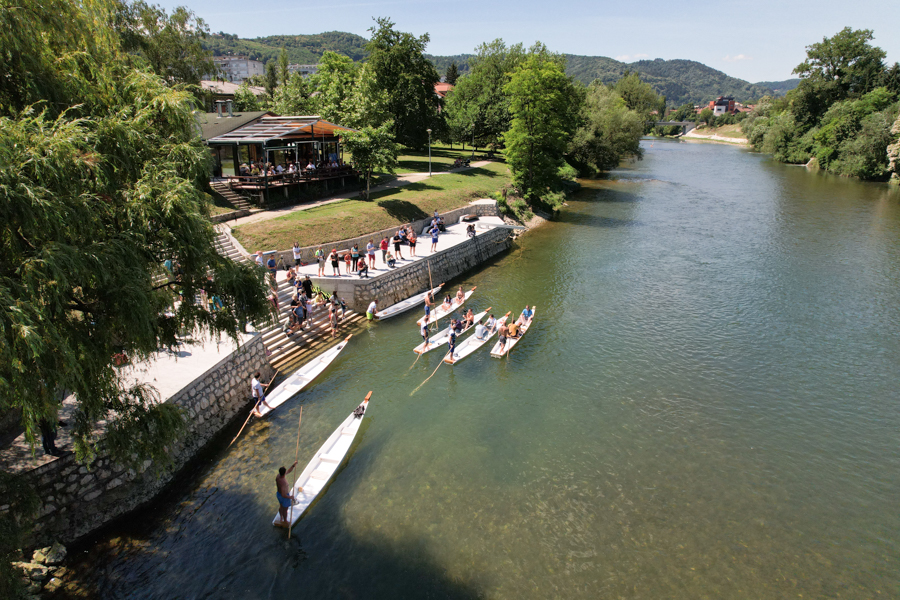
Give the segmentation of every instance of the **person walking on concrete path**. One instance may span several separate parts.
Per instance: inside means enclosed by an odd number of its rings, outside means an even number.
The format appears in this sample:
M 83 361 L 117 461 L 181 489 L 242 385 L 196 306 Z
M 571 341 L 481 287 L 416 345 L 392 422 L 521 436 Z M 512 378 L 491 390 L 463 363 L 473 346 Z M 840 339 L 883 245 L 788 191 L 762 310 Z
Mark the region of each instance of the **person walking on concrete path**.
M 382 260 L 385 266 L 387 266 L 387 257 L 389 246 L 388 237 L 385 235 L 380 243 L 380 247 L 382 255 Z
M 370 239 L 367 244 L 366 249 L 368 259 L 370 268 L 375 269 L 375 246 L 372 239 Z
M 431 235 L 431 253 L 434 253 L 436 250 L 436 246 L 438 241 L 439 229 L 437 225 L 433 225 L 429 232 Z
M 323 250 L 321 246 L 316 249 L 315 253 L 318 269 L 318 277 L 324 277 L 325 263 L 325 255 Z
M 337 249 L 333 248 L 329 256 L 333 270 L 333 276 L 338 277 L 340 276 L 339 265 L 339 259 Z

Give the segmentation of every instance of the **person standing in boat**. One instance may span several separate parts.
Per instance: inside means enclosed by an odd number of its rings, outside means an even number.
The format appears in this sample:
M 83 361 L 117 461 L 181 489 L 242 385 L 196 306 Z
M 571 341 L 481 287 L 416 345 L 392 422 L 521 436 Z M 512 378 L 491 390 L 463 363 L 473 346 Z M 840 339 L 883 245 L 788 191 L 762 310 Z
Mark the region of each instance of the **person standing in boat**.
M 451 327 L 449 337 L 449 343 L 448 341 L 449 349 L 449 355 L 451 359 L 455 358 L 455 354 L 456 344 L 457 335 L 455 327 Z
M 286 480 L 286 475 L 292 472 L 298 463 L 295 460 L 291 467 L 287 470 L 284 466 L 280 467 L 278 476 L 276 476 L 276 497 L 279 503 L 279 513 L 282 520 L 282 524 L 287 525 L 288 521 L 288 510 L 292 505 L 295 499 L 290 490 L 288 483 Z M 302 487 L 297 490 L 302 492 Z
M 260 406 L 263 405 L 270 410 L 273 410 L 271 406 L 266 403 L 264 392 L 264 387 L 259 380 L 261 374 L 258 370 L 251 380 L 251 385 L 252 395 L 256 402 L 253 411 L 257 417 L 261 416 L 260 410 Z
M 508 332 L 508 329 L 505 323 L 500 326 L 499 331 L 499 343 L 501 352 L 505 346 Z
M 427 318 L 422 324 L 420 328 L 420 334 L 424 340 L 424 344 L 423 349 L 427 349 L 429 345 L 428 320 L 427 322 Z

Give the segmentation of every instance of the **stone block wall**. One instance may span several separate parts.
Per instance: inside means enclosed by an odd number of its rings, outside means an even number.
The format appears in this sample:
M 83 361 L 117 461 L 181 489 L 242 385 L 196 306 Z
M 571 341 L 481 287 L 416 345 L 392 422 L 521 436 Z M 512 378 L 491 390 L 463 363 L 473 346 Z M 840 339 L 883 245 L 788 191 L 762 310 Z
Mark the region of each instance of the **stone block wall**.
M 373 298 L 379 298 L 379 308 L 385 308 L 415 294 L 429 289 L 429 262 L 431 267 L 431 278 L 435 285 L 447 282 L 511 247 L 512 241 L 510 229 L 498 227 L 479 233 L 476 237 L 421 260 L 400 267 L 389 273 L 370 279 L 335 280 L 330 278 L 311 278 L 314 284 L 320 286 L 328 292 L 337 291 L 339 296 L 346 300 L 350 308 L 357 312 L 364 312 Z
M 488 199 L 474 201 L 467 206 L 446 212 L 441 214 L 446 224 L 453 224 L 458 222 L 460 217 L 467 214 L 475 214 L 479 216 L 495 216 L 499 214 L 496 201 Z M 339 252 L 349 250 L 355 243 L 359 245 L 360 250 L 364 251 L 368 240 L 372 239 L 377 246 L 383 237 L 391 237 L 396 233 L 398 227 L 373 232 L 362 236 L 321 245 L 326 257 L 330 252 L 332 248 L 337 248 Z M 319 245 L 301 247 L 302 260 L 307 263 L 315 261 L 315 252 Z M 411 225 L 419 236 L 422 232 L 425 226 L 430 223 L 432 216 L 411 222 Z M 281 255 L 284 260 L 285 264 L 292 265 L 293 261 L 292 249 L 282 250 L 275 254 L 275 258 Z M 249 249 L 251 254 L 260 248 Z
M 113 461 L 101 451 L 90 465 L 80 465 L 73 455 L 62 457 L 38 468 L 26 475 L 37 490 L 42 502 L 35 528 L 35 543 L 42 544 L 52 540 L 69 542 L 94 530 L 113 519 L 151 500 L 197 452 L 233 420 L 244 416 L 251 401 L 249 379 L 258 369 L 266 381 L 272 377 L 273 370 L 267 361 L 261 335 L 257 335 L 168 400 L 184 410 L 187 428 L 185 436 L 171 449 L 173 464 L 160 471 L 147 460 L 135 471 Z

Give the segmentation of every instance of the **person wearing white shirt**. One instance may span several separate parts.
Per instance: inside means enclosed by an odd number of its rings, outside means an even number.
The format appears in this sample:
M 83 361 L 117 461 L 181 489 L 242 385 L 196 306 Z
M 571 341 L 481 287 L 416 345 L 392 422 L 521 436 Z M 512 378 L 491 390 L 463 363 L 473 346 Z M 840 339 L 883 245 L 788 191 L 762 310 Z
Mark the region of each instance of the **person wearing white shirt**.
M 368 320 L 372 321 L 375 317 L 375 313 L 377 312 L 377 298 L 375 298 L 368 306 L 366 314 Z
M 485 339 L 487 331 L 487 329 L 481 320 L 476 326 L 474 336 L 480 341 Z

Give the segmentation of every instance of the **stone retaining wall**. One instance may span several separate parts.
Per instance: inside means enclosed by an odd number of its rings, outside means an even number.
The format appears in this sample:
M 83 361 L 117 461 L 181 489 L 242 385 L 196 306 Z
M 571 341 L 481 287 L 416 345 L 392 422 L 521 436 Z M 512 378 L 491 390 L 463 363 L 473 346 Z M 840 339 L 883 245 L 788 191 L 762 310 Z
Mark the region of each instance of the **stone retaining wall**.
M 435 285 L 447 282 L 511 247 L 512 239 L 510 229 L 498 227 L 479 233 L 476 237 L 439 252 L 425 259 L 400 267 L 389 273 L 374 278 L 345 280 L 329 278 L 311 278 L 314 284 L 329 292 L 336 291 L 354 311 L 363 313 L 372 299 L 378 297 L 380 310 L 416 294 L 429 289 L 429 262 L 431 267 L 431 278 Z
M 266 381 L 272 377 L 273 370 L 267 361 L 261 335 L 257 335 L 168 400 L 185 410 L 187 433 L 172 449 L 173 464 L 160 473 L 147 461 L 136 471 L 115 463 L 101 451 L 89 466 L 80 465 L 73 455 L 62 457 L 38 468 L 26 475 L 43 500 L 35 526 L 35 543 L 40 545 L 50 540 L 71 541 L 92 531 L 113 519 L 150 501 L 198 451 L 235 418 L 244 415 L 251 401 L 249 378 L 258 369 Z
M 309 246 L 301 248 L 302 261 L 309 263 L 315 261 L 315 250 L 321 246 L 327 258 L 332 248 L 337 248 L 339 252 L 349 250 L 354 243 L 358 244 L 361 251 L 365 250 L 368 240 L 372 239 L 377 246 L 383 237 L 392 237 L 400 227 L 394 227 L 389 229 L 374 232 L 358 237 L 320 245 Z M 466 206 L 446 212 L 441 214 L 446 224 L 453 224 L 458 222 L 460 217 L 467 214 L 475 214 L 479 216 L 499 216 L 498 207 L 496 201 L 487 199 L 475 201 Z M 411 224 L 416 233 L 421 236 L 423 228 L 432 221 L 432 215 L 422 219 L 414 221 Z M 285 264 L 293 265 L 293 254 L 291 249 L 277 252 L 275 258 L 280 254 L 284 260 Z

